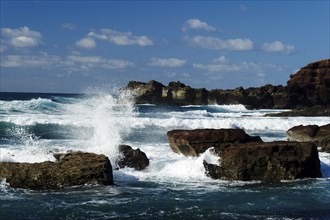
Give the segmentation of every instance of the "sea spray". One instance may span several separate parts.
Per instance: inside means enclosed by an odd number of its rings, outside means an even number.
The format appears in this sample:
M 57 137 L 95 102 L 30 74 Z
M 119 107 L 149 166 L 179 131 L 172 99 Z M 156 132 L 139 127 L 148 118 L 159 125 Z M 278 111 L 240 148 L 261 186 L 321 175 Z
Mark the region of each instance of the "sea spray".
M 92 128 L 91 131 L 90 138 L 84 142 L 81 150 L 104 154 L 109 157 L 113 163 L 118 155 L 118 150 L 117 146 L 122 143 L 123 137 L 129 134 L 131 130 L 131 125 L 130 121 L 135 114 L 133 100 L 128 92 L 118 90 L 111 94 L 103 91 L 93 92 L 85 99 L 78 103 L 77 103 L 72 106 L 74 111 L 79 117 L 77 118 L 84 126 Z M 78 139 L 82 139 L 87 133 L 77 133 Z

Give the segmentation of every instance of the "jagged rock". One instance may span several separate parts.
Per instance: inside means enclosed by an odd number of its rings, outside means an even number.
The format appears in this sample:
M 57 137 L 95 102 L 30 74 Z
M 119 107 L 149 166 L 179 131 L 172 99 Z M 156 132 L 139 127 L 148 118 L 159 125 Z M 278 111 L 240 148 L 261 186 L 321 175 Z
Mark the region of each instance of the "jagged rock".
M 0 179 L 6 179 L 6 182 L 10 184 L 11 187 L 16 188 L 26 188 L 36 190 L 40 190 L 57 189 L 70 186 L 82 185 L 90 183 L 92 184 L 113 185 L 113 180 L 112 167 L 109 159 L 105 156 L 92 153 L 73 152 L 71 153 L 55 154 L 54 156 L 59 160 L 55 162 L 48 161 L 39 163 L 22 163 L 0 162 Z
M 213 147 L 217 149 L 227 148 L 231 143 L 244 143 L 254 141 L 261 141 L 260 137 L 252 137 L 245 133 L 245 131 L 241 129 L 197 129 L 195 130 L 174 130 L 167 132 L 169 143 L 171 148 L 175 153 L 182 154 L 186 156 L 197 156 L 200 154 L 205 152 L 208 148 Z
M 290 76 L 290 79 L 287 84 L 291 107 L 308 107 L 316 105 L 329 106 L 330 100 L 330 59 L 319 61 L 309 64 L 302 68 L 295 74 Z
M 303 178 L 312 178 L 321 177 L 320 164 L 317 148 L 314 144 L 310 143 L 288 142 L 280 141 L 282 142 L 273 142 L 267 143 L 259 142 L 238 144 L 234 144 L 219 153 L 214 152 L 221 157 L 218 164 L 209 164 L 204 161 L 204 166 L 206 170 L 206 174 L 215 179 L 230 180 L 240 180 L 244 181 L 259 180 L 266 182 L 278 182 L 281 180 L 291 180 Z
M 126 88 L 136 92 L 136 102 L 139 104 L 149 103 L 156 104 L 181 105 L 196 105 L 217 104 L 221 105 L 226 104 L 242 104 L 250 109 L 271 108 L 288 109 L 292 109 L 310 107 L 317 105 L 325 107 L 330 105 L 330 59 L 312 63 L 300 69 L 296 74 L 292 75 L 286 86 L 279 86 L 267 85 L 257 88 L 252 87 L 245 89 L 241 87 L 226 90 L 216 89 L 209 91 L 205 89 L 194 89 L 180 82 L 170 82 L 168 86 L 165 86 L 160 83 L 155 81 L 151 81 L 147 83 L 135 82 L 130 82 Z
M 116 162 L 119 168 L 129 167 L 133 168 L 137 170 L 142 170 L 149 166 L 149 160 L 144 152 L 142 152 L 139 148 L 135 150 L 131 149 L 133 148 L 127 145 L 121 145 L 118 147 L 119 149 L 120 156 Z
M 321 148 L 321 151 L 329 152 L 330 154 L 330 124 L 328 124 L 323 126 L 311 125 L 304 126 L 302 125 L 293 127 L 288 130 L 287 133 L 288 140 L 292 141 L 307 142 L 311 142 L 317 145 L 317 147 Z

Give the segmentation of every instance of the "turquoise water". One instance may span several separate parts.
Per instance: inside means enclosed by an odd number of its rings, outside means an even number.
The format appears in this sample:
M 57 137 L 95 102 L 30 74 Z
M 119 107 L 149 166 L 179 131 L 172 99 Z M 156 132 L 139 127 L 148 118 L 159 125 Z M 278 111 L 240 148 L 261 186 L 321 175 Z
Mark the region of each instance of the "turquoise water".
M 320 153 L 323 178 L 288 181 L 273 185 L 268 185 L 257 182 L 223 181 L 209 179 L 204 173 L 203 160 L 212 157 L 208 151 L 196 158 L 188 158 L 172 152 L 167 141 L 166 132 L 173 129 L 217 128 L 244 128 L 249 135 L 260 135 L 264 141 L 286 140 L 285 132 L 291 127 L 302 124 L 315 124 L 322 125 L 330 123 L 330 117 L 303 117 L 281 118 L 264 117 L 263 115 L 275 110 L 247 110 L 242 105 L 222 106 L 169 106 L 135 105 L 130 94 L 109 94 L 105 92 L 91 95 L 35 94 L 14 94 L 2 93 L 0 104 L 0 161 L 25 162 L 37 162 L 54 159 L 51 153 L 55 151 L 80 150 L 106 154 L 113 163 L 118 155 L 116 148 L 117 144 L 128 144 L 145 152 L 150 160 L 150 165 L 145 171 L 138 171 L 128 168 L 113 171 L 115 186 L 94 186 L 88 185 L 67 188 L 55 191 L 35 191 L 11 188 L 3 179 L 0 186 L 1 219 L 181 219 L 330 219 L 330 154 Z

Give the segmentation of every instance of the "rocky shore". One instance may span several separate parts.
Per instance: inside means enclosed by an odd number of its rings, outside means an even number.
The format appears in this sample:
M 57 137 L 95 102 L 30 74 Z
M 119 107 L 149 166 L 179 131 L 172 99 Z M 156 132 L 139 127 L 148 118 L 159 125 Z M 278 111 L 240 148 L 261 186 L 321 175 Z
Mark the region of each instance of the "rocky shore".
M 279 182 L 282 180 L 292 180 L 296 179 L 321 177 L 320 163 L 317 146 L 311 142 L 280 141 L 268 142 L 263 142 L 260 137 L 249 136 L 242 129 L 199 129 L 195 130 L 172 130 L 167 133 L 168 139 L 173 152 L 187 156 L 197 156 L 211 147 L 211 152 L 219 158 L 218 162 L 214 164 L 204 161 L 204 165 L 207 175 L 215 179 L 230 180 L 239 180 L 243 181 L 260 180 L 264 182 Z M 330 137 L 330 133 L 327 129 L 325 132 L 320 132 L 323 136 Z
M 209 150 L 215 156 L 219 158 L 215 164 L 204 160 L 203 164 L 207 175 L 214 179 L 247 181 L 258 180 L 268 183 L 275 183 L 284 180 L 292 180 L 304 178 L 316 178 L 322 176 L 318 149 L 330 153 L 330 124 L 322 126 L 311 125 L 307 126 L 295 126 L 287 131 L 288 141 L 263 142 L 259 136 L 250 136 L 241 129 L 211 129 L 177 130 L 168 131 L 167 135 L 170 147 L 173 152 L 189 157 L 197 157 Z M 0 179 L 5 179 L 13 188 L 26 188 L 36 190 L 51 190 L 65 187 L 89 184 L 113 185 L 114 183 L 111 164 L 107 156 L 92 153 L 78 152 L 68 152 L 66 153 L 55 153 L 56 162 L 47 161 L 40 163 L 22 163 L 0 162 Z M 118 145 L 119 154 L 115 164 L 116 169 L 128 167 L 140 171 L 149 167 L 149 160 L 146 154 L 139 149 L 135 149 L 127 145 Z
M 59 189 L 65 187 L 88 184 L 113 185 L 113 180 L 112 167 L 109 159 L 105 156 L 92 153 L 76 152 L 71 153 L 54 154 L 54 157 L 58 160 L 55 162 L 47 161 L 40 163 L 22 163 L 0 162 L 0 179 L 5 179 L 7 183 L 9 183 L 12 188 L 26 188 L 36 190 L 42 190 Z
M 320 106 L 320 108 L 327 108 L 327 111 L 318 111 L 318 115 L 329 116 L 330 96 L 330 59 L 315 62 L 302 67 L 298 72 L 290 76 L 286 86 L 276 85 L 267 85 L 256 88 L 247 88 L 239 87 L 235 89 L 229 89 L 225 90 L 221 89 L 206 90 L 205 88 L 196 89 L 179 82 L 171 82 L 166 86 L 156 81 L 152 80 L 147 83 L 134 81 L 129 82 L 125 89 L 132 91 L 136 95 L 136 104 L 143 104 L 180 105 L 199 105 L 216 104 L 220 105 L 229 104 L 242 104 L 251 109 L 258 109 L 262 108 L 269 109 L 301 109 L 305 107 L 306 111 L 301 113 L 306 115 L 315 113 L 306 113 L 308 109 L 314 106 Z M 298 115 L 300 112 L 296 112 Z

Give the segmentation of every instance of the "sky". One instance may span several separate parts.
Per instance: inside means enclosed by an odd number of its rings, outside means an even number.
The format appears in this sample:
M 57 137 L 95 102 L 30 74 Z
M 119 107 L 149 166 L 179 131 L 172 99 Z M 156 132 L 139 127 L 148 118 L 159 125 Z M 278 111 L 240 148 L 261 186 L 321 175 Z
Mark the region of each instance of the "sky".
M 330 18 L 329 14 L 330 6 L 329 0 L 317 1 L 190 1 L 159 1 L 104 1 L 24 0 L 0 0 L 0 19 L 1 34 L 0 49 L 1 56 L 0 65 L 0 91 L 20 92 L 80 93 L 92 88 L 104 88 L 123 87 L 131 80 L 146 82 L 156 80 L 166 85 L 171 81 L 179 81 L 194 88 L 221 89 L 233 89 L 240 86 L 245 88 L 262 86 L 267 84 L 286 85 L 291 75 L 307 64 L 330 57 Z

